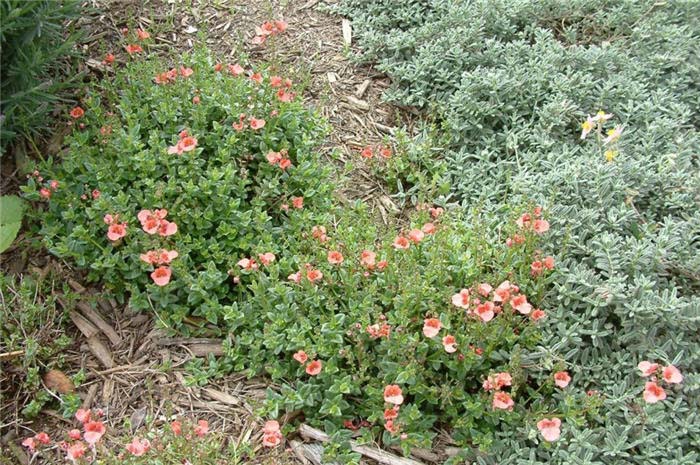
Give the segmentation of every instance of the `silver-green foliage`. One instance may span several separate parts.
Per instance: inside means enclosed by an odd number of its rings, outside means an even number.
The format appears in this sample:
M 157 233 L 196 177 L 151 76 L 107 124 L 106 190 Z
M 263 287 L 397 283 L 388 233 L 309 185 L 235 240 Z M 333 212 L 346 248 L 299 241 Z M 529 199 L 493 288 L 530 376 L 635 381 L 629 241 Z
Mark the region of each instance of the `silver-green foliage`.
M 700 3 L 691 1 L 521 0 L 426 1 L 346 0 L 340 10 L 353 18 L 353 26 L 368 59 L 391 76 L 395 85 L 386 97 L 401 104 L 421 106 L 440 119 L 452 145 L 445 158 L 450 170 L 453 198 L 465 204 L 497 209 L 501 204 L 531 200 L 545 204 L 550 213 L 560 276 L 550 295 L 549 342 L 543 346 L 539 362 L 545 364 L 563 355 L 573 375 L 575 388 L 602 392 L 607 413 L 597 424 L 566 424 L 563 440 L 551 448 L 535 447 L 531 431 L 506 431 L 490 457 L 501 463 L 691 464 L 700 461 L 699 377 L 700 363 L 700 189 L 700 87 L 697 45 L 700 38 Z M 636 363 L 645 359 L 677 364 L 688 376 L 663 404 L 646 406 L 640 399 L 644 383 L 635 370 Z M 625 126 L 617 157 L 609 163 L 595 137 L 580 141 L 580 123 L 601 108 L 616 115 L 611 123 Z

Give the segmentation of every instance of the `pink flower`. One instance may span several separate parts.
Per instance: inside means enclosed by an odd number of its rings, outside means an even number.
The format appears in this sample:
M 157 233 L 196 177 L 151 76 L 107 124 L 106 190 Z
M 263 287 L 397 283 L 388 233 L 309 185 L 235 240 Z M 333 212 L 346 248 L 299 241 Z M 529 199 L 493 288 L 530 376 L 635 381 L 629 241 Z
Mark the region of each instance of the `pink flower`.
M 293 165 L 290 159 L 286 158 L 282 158 L 279 162 L 279 167 L 283 170 L 285 170 Z
M 263 427 L 263 445 L 266 447 L 274 447 L 278 445 L 283 437 L 281 434 L 279 424 L 277 421 L 271 420 L 267 421 Z
M 194 430 L 195 434 L 199 437 L 203 437 L 207 434 L 209 430 L 209 426 L 208 421 L 204 420 L 198 420 L 198 423 Z
M 441 207 L 430 207 L 428 210 L 430 214 L 433 219 L 437 219 L 440 215 L 441 216 L 444 211 L 445 210 Z
M 50 443 L 50 439 L 49 435 L 45 432 L 41 432 L 37 434 L 36 434 L 34 438 L 38 441 L 43 444 L 48 444 Z
M 274 420 L 268 420 L 264 425 L 262 430 L 264 434 L 270 434 L 275 433 L 280 431 L 280 426 L 278 422 Z
M 494 310 L 495 306 L 492 302 L 488 301 L 481 304 L 477 305 L 474 311 L 477 316 L 484 322 L 491 321 L 495 315 Z
M 542 234 L 548 231 L 550 227 L 549 222 L 545 220 L 541 219 L 537 219 L 534 221 L 533 230 L 538 234 Z
M 90 421 L 91 415 L 91 411 L 86 409 L 78 409 L 75 415 L 75 417 L 79 422 L 84 424 L 85 423 L 89 421 Z
M 506 393 L 502 391 L 499 391 L 494 394 L 492 404 L 493 409 L 513 410 L 514 403 L 513 399 Z
M 510 301 L 511 306 L 516 310 L 522 314 L 528 314 L 532 311 L 532 306 L 528 303 L 525 295 L 520 294 L 513 297 Z
M 143 52 L 143 48 L 139 45 L 135 44 L 130 44 L 126 46 L 125 47 L 126 51 L 131 55 L 135 53 L 138 53 Z
M 304 198 L 302 197 L 292 197 L 292 204 L 294 208 L 299 209 L 303 208 L 303 204 Z
M 75 119 L 78 119 L 84 116 L 84 111 L 81 107 L 77 106 L 70 111 L 70 116 Z
M 401 388 L 397 385 L 387 385 L 384 390 L 384 398 L 385 402 L 390 403 L 396 405 L 400 405 L 403 403 L 404 399 Z
M 493 289 L 491 285 L 487 283 L 480 283 L 477 288 L 477 292 L 484 297 L 488 297 L 490 293 Z
M 267 266 L 270 264 L 275 261 L 276 257 L 273 253 L 268 252 L 263 254 L 259 254 L 258 257 L 260 261 L 263 265 Z
M 659 368 L 659 364 L 655 363 L 651 363 L 648 361 L 643 361 L 638 364 L 638 368 L 641 372 L 641 376 L 646 377 L 653 375 L 657 370 Z
M 318 375 L 321 372 L 322 368 L 322 362 L 318 360 L 314 360 L 307 365 L 305 370 L 308 375 L 314 376 Z
M 373 150 L 371 146 L 365 146 L 360 153 L 361 156 L 366 159 L 371 159 L 373 156 Z
M 37 444 L 35 438 L 31 437 L 28 437 L 23 440 L 21 444 L 23 445 L 21 446 L 27 447 L 32 453 L 36 448 Z
M 422 230 L 418 229 L 413 229 L 408 233 L 408 237 L 412 242 L 417 243 L 421 242 L 424 238 L 425 234 Z
M 434 224 L 430 222 L 423 224 L 422 231 L 426 234 L 434 234 L 436 230 L 436 228 Z
M 257 270 L 259 266 L 255 260 L 247 258 L 243 258 L 237 262 L 237 265 L 244 269 L 248 271 Z
M 237 63 L 233 64 L 234 65 L 229 64 L 228 67 L 229 72 L 234 76 L 238 76 L 244 73 L 245 72 L 244 68 Z
M 308 359 L 308 357 L 304 350 L 300 350 L 293 354 L 293 359 L 300 363 L 301 364 L 305 364 Z
M 530 315 L 531 318 L 535 321 L 546 318 L 546 314 L 543 310 L 539 309 L 535 309 Z
M 193 74 L 194 73 L 193 69 L 190 68 L 180 67 L 179 72 L 182 77 L 187 78 Z
M 197 139 L 191 136 L 182 137 L 182 134 L 181 137 L 177 144 L 168 148 L 168 154 L 180 154 L 191 151 L 195 149 L 197 145 Z
M 406 238 L 402 236 L 397 236 L 392 244 L 395 249 L 400 249 L 404 250 L 409 248 L 410 244 L 407 238 Z
M 138 30 L 137 28 L 137 36 L 139 40 L 145 40 L 151 37 L 149 33 L 148 32 L 144 30 L 139 28 Z
M 442 338 L 442 342 L 444 349 L 447 353 L 453 353 L 457 351 L 456 342 L 456 340 L 454 336 L 450 335 L 446 335 L 446 336 Z
M 134 437 L 131 443 L 126 446 L 126 448 L 132 455 L 137 456 L 141 456 L 145 454 L 150 448 L 150 441 L 146 439 L 141 440 L 140 438 Z
M 274 88 L 277 88 L 282 86 L 282 82 L 283 82 L 282 78 L 279 76 L 273 75 L 275 76 L 270 76 L 270 86 Z
M 126 236 L 127 232 L 126 227 L 126 223 L 114 223 L 109 226 L 107 235 L 108 239 L 112 241 L 116 241 Z
M 441 323 L 439 319 L 433 318 L 429 318 L 424 320 L 423 333 L 426 337 L 431 338 L 437 336 L 441 328 Z
M 291 273 L 288 277 L 288 280 L 298 284 L 301 282 L 301 272 L 297 272 L 292 274 Z
M 279 152 L 275 152 L 271 151 L 266 155 L 266 158 L 269 164 L 274 165 L 280 162 L 282 158 L 282 156 Z
M 566 387 L 567 387 L 571 380 L 571 378 L 567 371 L 559 371 L 554 374 L 554 379 L 555 385 L 562 389 Z
M 77 442 L 72 445 L 66 450 L 67 454 L 67 459 L 75 463 L 77 459 L 83 456 L 87 450 L 85 446 L 82 442 Z
M 256 130 L 263 128 L 267 122 L 263 119 L 257 119 L 253 117 L 251 117 L 249 121 L 251 129 Z
M 84 438 L 86 442 L 92 446 L 98 442 L 105 433 L 106 429 L 104 425 L 101 421 L 89 421 L 83 424 L 84 430 Z
M 155 284 L 161 287 L 167 285 L 170 281 L 172 273 L 170 268 L 166 266 L 160 266 L 153 271 L 150 275 Z
M 645 385 L 645 389 L 643 395 L 643 397 L 646 402 L 651 404 L 666 399 L 666 393 L 663 388 L 654 382 L 647 382 Z
M 376 253 L 368 250 L 363 250 L 361 253 L 360 260 L 360 264 L 371 270 L 375 267 L 376 262 Z
M 81 438 L 81 434 L 80 430 L 76 429 L 73 429 L 68 432 L 69 439 L 78 440 Z
M 672 384 L 678 384 L 683 381 L 683 377 L 680 371 L 673 365 L 669 365 L 664 368 L 662 374 L 663 372 L 663 378 L 667 383 Z
M 171 422 L 170 426 L 172 431 L 175 436 L 179 436 L 181 434 L 182 430 L 182 426 L 181 422 L 176 420 L 176 421 Z
M 470 298 L 470 293 L 469 289 L 463 289 L 458 293 L 454 294 L 451 299 L 453 305 L 460 308 L 467 309 L 469 308 Z
M 543 260 L 543 264 L 545 268 L 549 270 L 553 270 L 555 266 L 555 262 L 553 257 L 549 256 L 548 256 Z
M 505 281 L 499 285 L 494 292 L 494 296 L 493 301 L 496 302 L 507 302 L 510 297 L 510 293 L 511 285 L 509 281 Z
M 327 255 L 328 262 L 333 265 L 342 264 L 342 263 L 344 259 L 343 255 L 340 252 L 336 251 L 329 251 Z
M 561 420 L 558 418 L 554 418 L 550 419 L 544 418 L 537 423 L 537 427 L 543 437 L 546 441 L 551 442 L 555 441 L 560 438 L 561 430 L 560 432 Z

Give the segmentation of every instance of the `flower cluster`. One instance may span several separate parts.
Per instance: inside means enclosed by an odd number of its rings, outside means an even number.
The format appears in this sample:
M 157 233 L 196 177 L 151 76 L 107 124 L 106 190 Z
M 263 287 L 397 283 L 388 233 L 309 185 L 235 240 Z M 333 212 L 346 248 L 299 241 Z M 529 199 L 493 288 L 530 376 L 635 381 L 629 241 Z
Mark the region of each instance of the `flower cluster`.
M 179 133 L 178 141 L 176 145 L 168 147 L 168 154 L 176 154 L 181 155 L 182 153 L 191 151 L 195 149 L 197 145 L 197 139 L 189 135 L 187 131 L 184 130 Z
M 274 447 L 280 444 L 283 437 L 280 431 L 280 426 L 278 422 L 274 420 L 270 420 L 265 423 L 262 430 L 263 432 L 263 445 L 266 447 Z
M 300 350 L 293 354 L 293 359 L 302 365 L 306 365 L 305 370 L 307 374 L 311 376 L 315 376 L 319 374 L 322 370 L 322 362 L 319 360 L 313 360 L 307 364 L 306 363 L 308 360 L 308 356 L 305 351 Z
M 643 394 L 643 399 L 648 403 L 656 403 L 665 400 L 667 396 L 666 391 L 659 384 L 656 377 L 657 372 L 661 371 L 661 379 L 666 383 L 670 385 L 675 384 L 680 384 L 683 380 L 683 376 L 680 371 L 673 365 L 669 365 L 662 368 L 660 364 L 647 361 L 643 361 L 638 364 L 638 368 L 642 377 L 650 377 L 650 381 L 646 382 Z
M 587 118 L 581 125 L 582 129 L 580 139 L 582 140 L 586 138 L 591 131 L 596 130 L 598 137 L 598 141 L 604 145 L 611 145 L 617 142 L 620 138 L 624 130 L 624 126 L 616 126 L 613 128 L 606 131 L 605 136 L 603 136 L 603 124 L 614 116 L 601 110 L 594 116 L 587 116 Z M 608 162 L 613 162 L 619 153 L 619 151 L 611 147 L 606 150 L 604 154 L 605 158 Z
M 288 24 L 283 20 L 276 20 L 272 21 L 268 21 L 264 22 L 261 26 L 255 28 L 256 34 L 252 41 L 253 44 L 258 45 L 265 43 L 268 38 L 275 35 L 285 32 L 288 28 Z
M 394 434 L 400 432 L 400 427 L 396 422 L 399 412 L 400 406 L 404 401 L 404 397 L 401 388 L 397 385 L 387 385 L 384 390 L 384 399 L 385 403 L 390 404 L 389 408 L 384 410 L 384 421 L 385 419 L 384 427 L 389 433 Z
M 192 68 L 181 66 L 179 69 L 173 68 L 167 71 L 160 73 L 155 76 L 154 81 L 157 84 L 162 85 L 176 82 L 178 76 L 186 79 L 191 76 L 194 72 Z
M 392 150 L 390 146 L 386 145 L 375 147 L 368 145 L 361 149 L 360 153 L 361 157 L 367 159 L 371 159 L 375 156 L 375 152 L 384 159 L 388 159 L 392 157 Z

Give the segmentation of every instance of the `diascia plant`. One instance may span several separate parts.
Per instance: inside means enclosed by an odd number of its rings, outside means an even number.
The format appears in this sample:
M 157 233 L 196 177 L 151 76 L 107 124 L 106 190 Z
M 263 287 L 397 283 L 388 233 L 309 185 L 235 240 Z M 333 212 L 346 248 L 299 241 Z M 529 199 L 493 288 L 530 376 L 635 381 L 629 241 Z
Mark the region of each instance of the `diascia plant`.
M 252 257 L 251 266 L 265 265 L 259 254 L 280 255 L 282 238 L 292 233 L 299 223 L 312 222 L 313 214 L 328 205 L 331 187 L 313 149 L 325 129 L 323 121 L 296 102 L 298 92 L 290 78 L 237 63 L 219 63 L 203 51 L 171 63 L 142 58 L 143 52 L 132 55 L 132 62 L 109 79 L 96 84 L 66 119 L 75 129 L 67 139 L 67 147 L 58 165 L 52 159 L 38 167 L 25 190 L 27 198 L 40 202 L 42 233 L 51 252 L 70 259 L 89 271 L 88 277 L 101 280 L 118 295 L 129 295 L 132 308 L 155 310 L 165 325 L 182 327 L 183 320 L 218 323 L 224 307 L 235 302 L 243 290 L 232 278 L 242 257 Z

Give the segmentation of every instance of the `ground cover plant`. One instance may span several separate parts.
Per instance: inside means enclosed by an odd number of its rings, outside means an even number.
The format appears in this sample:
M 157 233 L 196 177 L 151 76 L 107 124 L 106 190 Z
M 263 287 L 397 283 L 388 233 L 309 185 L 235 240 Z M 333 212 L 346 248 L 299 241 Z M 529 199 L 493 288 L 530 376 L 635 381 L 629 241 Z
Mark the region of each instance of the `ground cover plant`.
M 258 411 L 266 420 L 263 444 L 275 447 L 293 427 L 275 423 L 294 411 L 334 435 L 339 459 L 348 463 L 358 459 L 341 446 L 358 429 L 366 442 L 380 437 L 385 445 L 430 447 L 437 427 L 447 427 L 469 457 L 502 441 L 498 437 L 519 428 L 519 438 L 533 443 L 558 441 L 564 419 L 582 424 L 596 417 L 600 399 L 581 390 L 567 391 L 571 379 L 564 360 L 555 356 L 534 364 L 533 354 L 541 340 L 540 327 L 549 310 L 539 306 L 557 263 L 544 250 L 550 229 L 546 210 L 526 202 L 485 215 L 483 211 L 451 212 L 435 205 L 420 205 L 409 221 L 378 228 L 362 203 L 345 205 L 334 202 L 326 171 L 314 149 L 326 125 L 295 98 L 300 90 L 274 67 L 251 69 L 243 58 L 239 63 L 223 63 L 205 50 L 170 61 L 146 56 L 148 37 L 127 46 L 133 60 L 107 80 L 96 83 L 65 119 L 73 128 L 60 159 L 39 163 L 23 188 L 25 197 L 36 204 L 41 233 L 51 253 L 75 263 L 133 309 L 152 312 L 161 326 L 178 332 L 226 337 L 225 359 L 216 362 L 215 376 L 234 370 L 266 375 L 278 384 Z M 384 146 L 386 158 L 403 156 Z
M 529 198 L 546 206 L 552 223 L 551 237 L 558 266 L 544 304 L 554 311 L 544 327 L 543 360 L 560 353 L 580 388 L 600 393 L 607 416 L 585 426 L 569 424 L 575 431 L 570 441 L 558 441 L 556 449 L 545 450 L 506 436 L 502 447 L 493 448 L 491 459 L 503 463 L 687 463 L 698 461 L 697 388 L 691 381 L 674 401 L 641 408 L 637 403 L 645 387 L 635 366 L 649 360 L 676 364 L 693 374 L 700 368 L 698 328 L 700 269 L 700 245 L 698 132 L 700 88 L 697 81 L 698 61 L 694 48 L 700 34 L 698 5 L 694 2 L 541 2 L 527 1 L 471 2 L 425 1 L 404 2 L 347 0 L 339 10 L 352 17 L 354 31 L 364 49 L 364 59 L 375 60 L 396 84 L 387 94 L 389 101 L 422 107 L 433 124 L 441 125 L 448 149 L 443 156 L 453 193 L 448 199 L 491 212 Z

